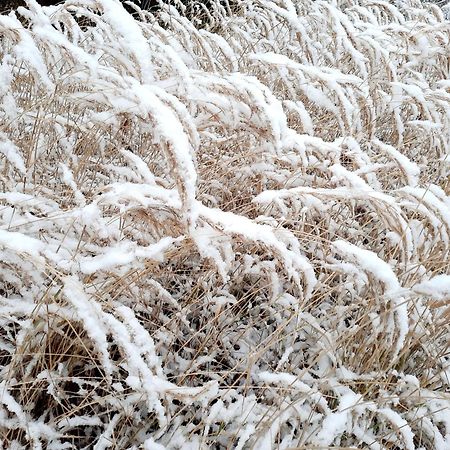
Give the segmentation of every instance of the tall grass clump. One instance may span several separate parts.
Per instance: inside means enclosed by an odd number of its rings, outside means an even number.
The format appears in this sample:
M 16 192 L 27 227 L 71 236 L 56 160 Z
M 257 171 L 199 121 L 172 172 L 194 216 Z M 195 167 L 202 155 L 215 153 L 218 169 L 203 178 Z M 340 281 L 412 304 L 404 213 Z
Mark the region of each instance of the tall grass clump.
M 450 172 L 449 168 L 450 104 L 450 25 L 438 6 L 414 0 L 380 1 L 249 0 L 241 3 L 239 13 L 230 16 L 217 5 L 215 26 L 200 30 L 172 6 L 162 5 L 157 17 L 136 7 L 136 20 L 115 0 L 67 0 L 64 5 L 42 8 L 33 0 L 26 0 L 27 7 L 0 17 L 0 434 L 3 449 L 309 449 L 344 448 L 449 450 L 450 446 Z

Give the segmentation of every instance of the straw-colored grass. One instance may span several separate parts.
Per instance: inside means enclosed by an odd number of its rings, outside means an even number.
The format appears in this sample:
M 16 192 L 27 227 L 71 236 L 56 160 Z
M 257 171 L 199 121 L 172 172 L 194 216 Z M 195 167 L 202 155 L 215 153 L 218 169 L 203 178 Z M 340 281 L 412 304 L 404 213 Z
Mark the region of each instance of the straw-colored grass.
M 449 450 L 450 446 L 450 183 L 449 172 L 450 100 L 450 26 L 439 7 L 414 1 L 333 0 L 327 1 L 251 0 L 232 16 L 218 6 L 206 29 L 197 28 L 173 8 L 163 6 L 158 17 L 138 9 L 139 21 L 128 15 L 118 1 L 106 0 L 67 0 L 63 6 L 40 8 L 34 0 L 27 0 L 28 8 L 0 18 L 0 436 L 2 448 L 65 449 L 313 449 L 344 448 Z

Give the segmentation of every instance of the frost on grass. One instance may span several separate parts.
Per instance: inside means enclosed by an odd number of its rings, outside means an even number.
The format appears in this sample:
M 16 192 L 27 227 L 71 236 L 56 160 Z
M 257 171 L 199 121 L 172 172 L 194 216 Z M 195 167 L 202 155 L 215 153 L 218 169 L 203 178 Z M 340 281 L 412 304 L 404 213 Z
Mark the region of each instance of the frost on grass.
M 1 441 L 3 448 L 242 449 L 301 448 L 450 449 L 450 328 L 450 220 L 449 147 L 450 143 L 449 24 L 439 6 L 415 2 L 246 0 L 237 14 L 217 22 L 213 30 L 198 29 L 172 7 L 162 7 L 158 17 L 142 10 L 136 22 L 116 0 L 75 0 L 44 9 L 31 0 L 26 7 L 0 18 L 0 415 Z

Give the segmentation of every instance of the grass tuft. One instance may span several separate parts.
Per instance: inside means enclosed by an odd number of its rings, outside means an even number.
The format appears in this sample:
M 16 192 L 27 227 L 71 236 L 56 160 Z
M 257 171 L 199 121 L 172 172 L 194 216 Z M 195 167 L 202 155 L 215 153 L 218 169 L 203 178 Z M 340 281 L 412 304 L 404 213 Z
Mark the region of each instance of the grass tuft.
M 0 18 L 0 440 L 3 448 L 66 449 L 302 448 L 439 449 L 450 449 L 450 348 L 450 185 L 448 157 L 450 143 L 449 24 L 439 6 L 408 0 L 394 2 L 257 0 L 241 2 L 239 14 L 231 15 L 218 2 L 213 12 L 218 24 L 203 29 L 166 4 L 156 15 L 137 8 L 138 22 L 115 0 L 70 0 L 59 6 L 44 8 L 29 0 L 27 6 Z

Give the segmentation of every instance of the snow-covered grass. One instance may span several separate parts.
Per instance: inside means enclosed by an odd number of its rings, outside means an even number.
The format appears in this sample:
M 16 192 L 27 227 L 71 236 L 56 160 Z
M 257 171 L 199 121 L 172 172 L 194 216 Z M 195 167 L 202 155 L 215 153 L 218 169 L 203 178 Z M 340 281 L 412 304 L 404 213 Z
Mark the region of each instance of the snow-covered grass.
M 449 450 L 450 446 L 450 143 L 449 24 L 438 7 L 414 1 L 348 0 L 323 1 L 251 0 L 240 14 L 219 20 L 210 31 L 197 29 L 173 8 L 165 8 L 158 19 L 143 11 L 136 22 L 116 0 L 68 0 L 64 6 L 40 8 L 34 0 L 27 0 L 29 8 L 0 18 L 0 437 L 2 448 L 65 449 L 283 449 L 344 448 Z

